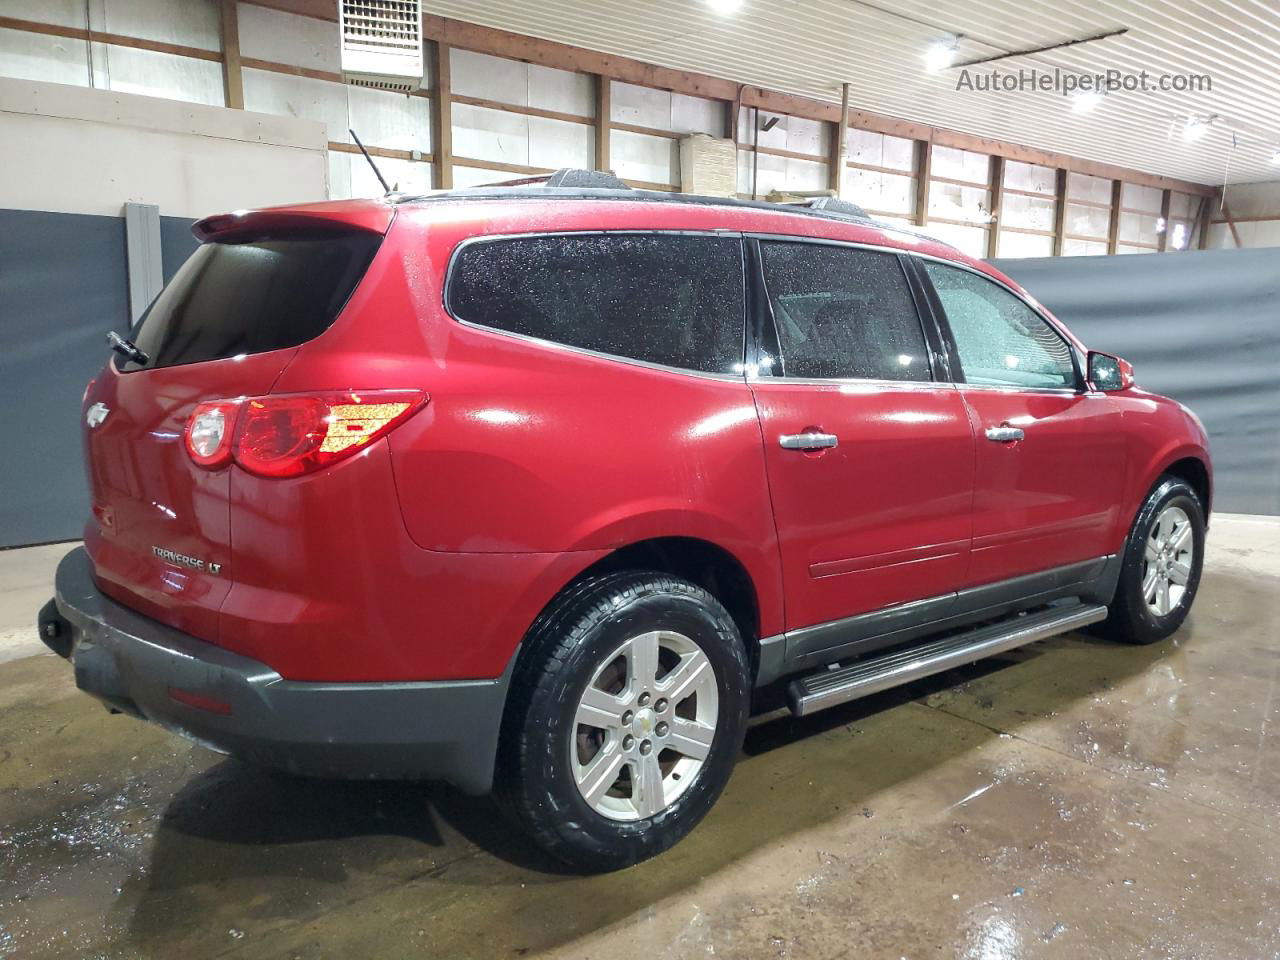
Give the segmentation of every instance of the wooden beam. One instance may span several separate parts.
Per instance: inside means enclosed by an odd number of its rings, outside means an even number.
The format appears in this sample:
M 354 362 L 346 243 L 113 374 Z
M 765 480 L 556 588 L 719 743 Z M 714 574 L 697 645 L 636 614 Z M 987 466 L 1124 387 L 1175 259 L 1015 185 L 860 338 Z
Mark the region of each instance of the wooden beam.
M 998 156 L 993 156 L 990 161 L 990 170 L 989 205 L 992 218 L 988 232 L 987 245 L 987 259 L 995 258 L 998 254 L 998 242 L 1001 229 L 1001 211 L 1004 188 L 1005 158 Z
M 612 129 L 611 108 L 611 79 L 603 75 L 595 75 L 596 92 L 595 103 L 596 107 L 595 126 L 595 166 L 597 170 L 609 172 L 612 170 L 611 159 L 611 133 Z
M 1064 252 L 1067 198 L 1068 173 L 1066 169 L 1058 168 L 1056 175 L 1054 234 L 1052 256 L 1062 256 Z
M 1112 256 L 1118 253 L 1120 230 L 1121 206 L 1123 181 L 1115 179 L 1112 183 L 1111 206 L 1109 217 L 1107 244 L 1107 253 Z
M 499 111 L 591 126 L 595 125 L 595 117 L 550 110 L 541 108 L 507 103 L 484 98 L 467 96 L 452 92 L 450 96 L 451 103 L 469 105 Z
M 1224 217 L 1220 219 L 1210 217 L 1210 222 L 1216 224 L 1222 224 L 1233 223 L 1237 224 L 1250 223 L 1273 223 L 1280 222 L 1280 215 L 1274 214 L 1267 215 L 1248 216 L 1231 216 L 1229 219 Z
M 220 9 L 220 23 L 224 96 L 225 107 L 236 109 L 244 109 L 243 80 L 240 53 L 237 0 L 221 0 Z
M 829 188 L 835 191 L 838 198 L 842 189 L 846 160 L 851 84 L 845 82 L 842 87 L 841 114 L 835 126 L 835 134 L 832 145 L 832 153 L 828 166 L 828 180 Z
M 64 26 L 0 15 L 0 28 L 10 29 L 49 36 L 54 36 L 106 44 L 163 53 L 211 62 L 222 62 L 222 53 L 201 48 L 93 30 L 91 39 L 90 32 L 84 28 Z
M 538 176 L 556 172 L 549 168 L 459 156 L 452 158 L 457 165 L 472 168 L 530 176 Z
M 929 187 L 931 175 L 932 143 L 930 139 L 916 141 L 915 150 L 916 156 L 915 161 L 916 197 L 914 220 L 917 225 L 924 226 L 928 224 L 929 196 Z
M 754 148 L 762 155 L 794 159 L 808 162 L 825 164 L 831 161 L 830 155 L 820 155 L 765 146 L 758 146 Z M 911 174 L 900 171 L 896 171 L 901 174 L 909 176 Z M 744 146 L 744 149 L 754 149 L 749 146 Z
M 432 153 L 435 159 L 433 169 L 435 189 L 451 189 L 453 185 L 452 114 L 450 47 L 445 43 L 436 41 L 430 76 L 432 139 Z
M 1199 229 L 1198 248 L 1202 250 L 1208 249 L 1208 238 L 1211 216 L 1212 198 L 1202 197 L 1199 202 L 1196 219 L 1196 225 Z
M 241 56 L 241 66 L 245 68 L 261 70 L 335 83 L 342 83 L 342 77 L 340 73 L 288 64 L 284 64 Z
M 337 0 L 242 0 L 254 5 L 307 17 L 333 22 L 337 22 Z
M 731 81 L 658 66 L 623 57 L 432 15 L 423 15 L 424 37 L 459 48 L 575 72 L 598 74 L 638 85 L 670 90 L 710 99 L 726 100 L 735 98 L 737 85 Z
M 365 148 L 370 156 L 390 158 L 416 162 L 432 163 L 434 159 L 433 153 L 419 154 L 416 160 L 413 155 L 415 151 L 403 149 L 374 146 L 366 144 Z M 327 147 L 330 151 L 361 155 L 361 151 L 355 144 L 330 140 Z
M 726 137 L 735 143 L 735 147 L 739 142 L 739 125 L 742 103 L 742 88 L 741 84 L 737 89 L 737 94 L 732 100 L 726 101 Z
M 1239 250 L 1243 248 L 1243 244 L 1235 221 L 1232 217 L 1229 207 L 1223 197 L 1221 209 L 1224 219 L 1228 226 L 1236 246 Z
M 1199 238 L 1196 245 L 1203 250 L 1208 250 L 1208 221 L 1211 217 L 1207 215 L 1213 202 L 1207 197 L 1201 197 L 1196 208 L 1196 219 L 1192 220 L 1192 230 L 1199 230 Z M 1190 241 L 1186 246 L 1190 251 Z
M 610 128 L 655 137 L 676 140 L 682 139 L 687 134 L 653 127 L 616 121 L 611 121 Z
M 1158 235 L 1157 242 L 1158 252 L 1167 252 L 1170 229 L 1171 191 L 1166 188 L 1162 195 L 1160 218 L 1163 228 Z

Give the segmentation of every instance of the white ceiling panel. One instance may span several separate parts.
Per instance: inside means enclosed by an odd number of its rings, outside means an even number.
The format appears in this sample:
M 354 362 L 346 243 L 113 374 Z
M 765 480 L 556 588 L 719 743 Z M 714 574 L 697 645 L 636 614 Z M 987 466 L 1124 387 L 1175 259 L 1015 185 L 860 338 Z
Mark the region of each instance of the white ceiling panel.
M 1140 170 L 1210 184 L 1277 179 L 1280 169 L 1270 160 L 1280 147 L 1280 4 L 1273 0 L 742 0 L 736 12 L 722 16 L 703 0 L 433 0 L 431 13 L 836 103 L 841 82 L 852 83 L 854 108 Z M 982 92 L 956 89 L 958 68 L 927 73 L 921 56 L 930 43 L 958 34 L 958 60 L 988 57 L 1123 29 L 1124 35 L 972 68 L 971 77 L 979 71 L 1054 70 L 1090 75 L 1114 69 L 1132 73 L 1209 75 L 1212 89 L 1192 92 L 1112 92 L 1091 113 L 1074 112 L 1071 100 L 1057 91 Z M 1181 129 L 1189 116 L 1215 117 L 1202 139 L 1187 143 Z

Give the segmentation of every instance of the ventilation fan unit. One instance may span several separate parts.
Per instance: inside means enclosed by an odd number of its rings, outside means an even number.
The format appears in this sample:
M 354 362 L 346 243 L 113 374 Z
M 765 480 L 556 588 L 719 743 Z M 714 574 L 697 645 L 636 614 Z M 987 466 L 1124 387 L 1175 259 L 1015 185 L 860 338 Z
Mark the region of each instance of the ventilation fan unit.
M 409 94 L 420 88 L 423 72 L 422 13 L 420 0 L 341 0 L 341 64 L 343 77 L 346 83 Z

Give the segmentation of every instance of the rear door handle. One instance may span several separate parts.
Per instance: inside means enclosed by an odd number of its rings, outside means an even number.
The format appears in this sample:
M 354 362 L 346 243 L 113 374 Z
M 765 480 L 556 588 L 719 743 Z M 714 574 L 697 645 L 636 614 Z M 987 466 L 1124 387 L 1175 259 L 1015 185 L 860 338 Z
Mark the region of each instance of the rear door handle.
M 809 432 L 791 435 L 779 435 L 780 446 L 785 449 L 796 450 L 811 450 L 837 447 L 838 437 L 833 434 L 814 432 Z
M 1023 440 L 1026 435 L 1022 429 L 1006 425 L 988 427 L 985 432 L 986 439 L 996 442 L 1011 442 Z

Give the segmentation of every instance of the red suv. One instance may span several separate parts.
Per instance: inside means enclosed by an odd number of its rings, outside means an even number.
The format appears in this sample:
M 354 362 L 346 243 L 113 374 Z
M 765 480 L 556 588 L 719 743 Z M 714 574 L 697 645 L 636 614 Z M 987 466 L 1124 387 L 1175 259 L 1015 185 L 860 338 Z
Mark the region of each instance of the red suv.
M 1126 362 L 1087 350 L 1031 297 L 997 271 L 925 236 L 877 222 L 835 200 L 795 206 L 641 192 L 579 171 L 531 185 L 288 207 L 210 217 L 194 226 L 201 244 L 87 388 L 82 408 L 92 507 L 82 546 L 63 559 L 40 625 L 47 644 L 74 663 L 76 683 L 112 708 L 149 719 L 248 761 L 313 775 L 444 779 L 473 794 L 498 786 L 518 819 L 549 852 L 589 870 L 617 867 L 656 854 L 686 834 L 718 798 L 739 752 L 753 689 L 779 683 L 800 715 L 1092 622 L 1117 639 L 1151 643 L 1180 626 L 1197 591 L 1210 498 L 1210 461 L 1203 426 L 1184 406 L 1135 387 Z

